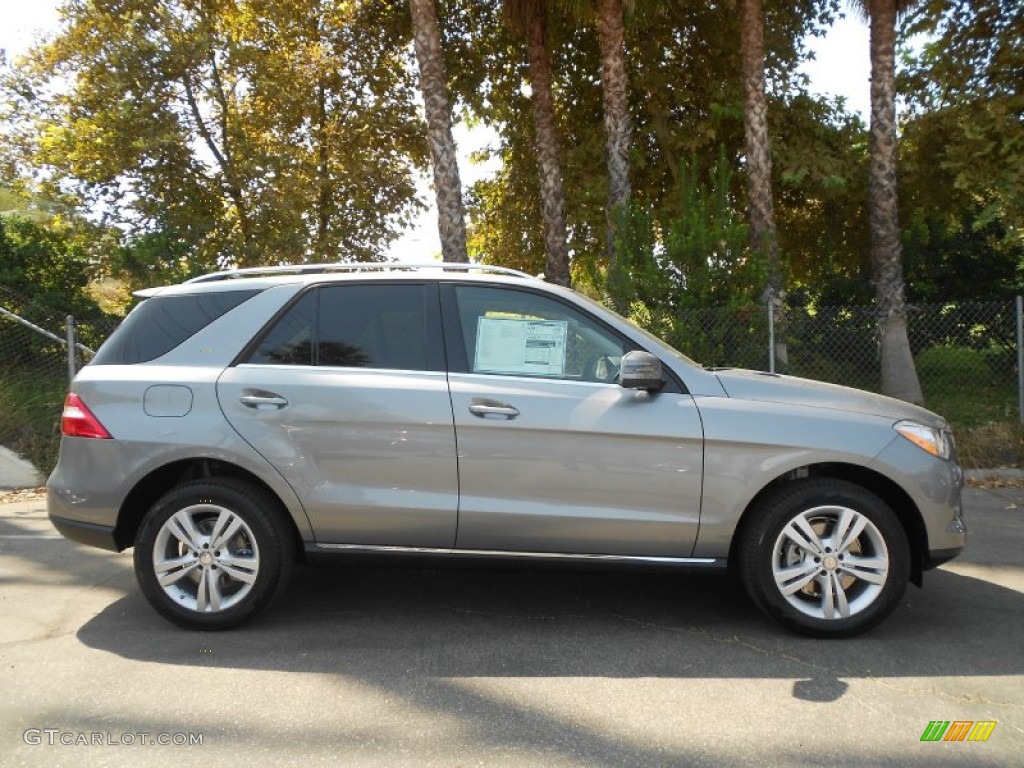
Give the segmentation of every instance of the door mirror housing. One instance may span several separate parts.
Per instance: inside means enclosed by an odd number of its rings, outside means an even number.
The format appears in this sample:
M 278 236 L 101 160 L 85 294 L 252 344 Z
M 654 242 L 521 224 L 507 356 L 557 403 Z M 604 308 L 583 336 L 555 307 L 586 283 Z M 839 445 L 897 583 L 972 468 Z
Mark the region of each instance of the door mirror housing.
M 659 359 L 650 353 L 643 351 L 631 351 L 622 357 L 619 378 L 620 386 L 624 388 L 652 391 L 658 391 L 665 385 L 662 373 L 662 365 Z

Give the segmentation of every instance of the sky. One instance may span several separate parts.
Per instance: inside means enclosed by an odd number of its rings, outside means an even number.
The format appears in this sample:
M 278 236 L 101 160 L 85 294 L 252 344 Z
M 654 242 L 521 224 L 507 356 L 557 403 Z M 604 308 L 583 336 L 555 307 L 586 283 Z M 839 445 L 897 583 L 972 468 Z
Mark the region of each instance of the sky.
M 810 76 L 810 90 L 819 94 L 845 97 L 848 110 L 860 113 L 864 121 L 868 121 L 869 101 L 869 85 L 868 29 L 866 23 L 855 16 L 849 14 L 830 28 L 827 36 L 808 41 L 816 59 L 805 64 L 801 71 Z M 23 52 L 37 39 L 54 31 L 58 25 L 57 0 L 0 0 L 0 48 L 6 51 L 8 59 Z M 404 261 L 429 261 L 441 250 L 436 228 L 436 212 L 432 207 L 422 213 L 407 232 L 392 245 L 388 255 Z M 486 145 L 490 137 L 484 131 L 470 131 L 456 125 L 455 136 L 460 156 L 460 176 L 465 187 L 495 171 L 494 163 L 487 166 L 475 165 L 468 160 L 470 154 Z M 427 202 L 431 200 L 429 174 L 420 180 L 418 187 L 422 198 Z

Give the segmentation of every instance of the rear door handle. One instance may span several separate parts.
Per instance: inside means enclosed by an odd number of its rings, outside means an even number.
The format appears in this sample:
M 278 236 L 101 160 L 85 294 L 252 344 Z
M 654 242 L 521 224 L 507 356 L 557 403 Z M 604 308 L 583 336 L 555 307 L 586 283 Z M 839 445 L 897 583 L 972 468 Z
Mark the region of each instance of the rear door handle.
M 287 399 L 274 393 L 266 392 L 252 392 L 242 395 L 239 399 L 242 404 L 250 408 L 259 409 L 282 408 L 288 405 Z
M 486 400 L 474 400 L 469 407 L 469 411 L 474 415 L 480 418 L 496 417 L 510 420 L 516 418 L 520 413 L 515 407 L 502 403 Z

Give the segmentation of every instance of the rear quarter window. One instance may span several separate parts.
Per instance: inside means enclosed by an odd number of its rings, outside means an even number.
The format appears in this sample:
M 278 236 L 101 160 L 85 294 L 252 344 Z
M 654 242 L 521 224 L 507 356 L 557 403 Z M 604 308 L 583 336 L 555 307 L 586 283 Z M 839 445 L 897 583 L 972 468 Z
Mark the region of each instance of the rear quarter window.
M 153 360 L 167 353 L 231 310 L 258 293 L 258 290 L 238 290 L 148 298 L 136 307 L 102 346 L 90 364 L 95 365 L 119 365 L 140 363 Z

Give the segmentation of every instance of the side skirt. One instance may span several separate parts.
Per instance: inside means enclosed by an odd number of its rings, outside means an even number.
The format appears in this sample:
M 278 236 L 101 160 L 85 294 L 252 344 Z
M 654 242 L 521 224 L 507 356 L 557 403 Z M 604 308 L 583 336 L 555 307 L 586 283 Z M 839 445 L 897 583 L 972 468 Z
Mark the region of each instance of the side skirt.
M 557 553 L 390 546 L 378 546 L 358 544 L 329 544 L 307 543 L 305 547 L 306 560 L 311 564 L 378 564 L 388 566 L 401 564 L 411 567 L 461 567 L 478 568 L 511 567 L 568 569 L 583 568 L 606 570 L 629 568 L 643 570 L 689 570 L 706 572 L 727 569 L 726 558 L 683 558 L 621 555 Z

